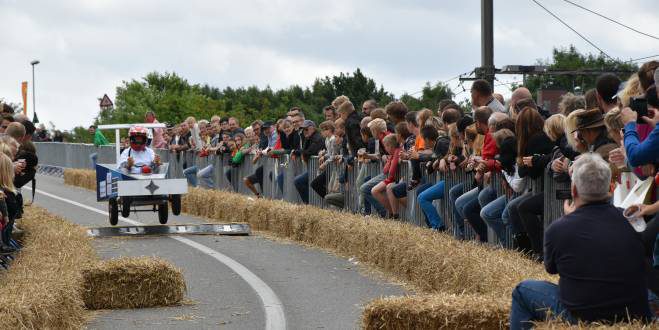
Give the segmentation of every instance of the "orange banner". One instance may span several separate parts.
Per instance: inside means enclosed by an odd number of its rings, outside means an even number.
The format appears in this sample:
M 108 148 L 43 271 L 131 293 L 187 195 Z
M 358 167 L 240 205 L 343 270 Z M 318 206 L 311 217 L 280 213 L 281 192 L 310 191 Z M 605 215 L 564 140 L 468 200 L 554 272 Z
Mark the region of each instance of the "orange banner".
M 22 85 L 22 89 L 23 107 L 23 112 L 26 116 L 27 112 L 27 98 L 28 86 L 28 82 L 24 81 L 21 85 Z

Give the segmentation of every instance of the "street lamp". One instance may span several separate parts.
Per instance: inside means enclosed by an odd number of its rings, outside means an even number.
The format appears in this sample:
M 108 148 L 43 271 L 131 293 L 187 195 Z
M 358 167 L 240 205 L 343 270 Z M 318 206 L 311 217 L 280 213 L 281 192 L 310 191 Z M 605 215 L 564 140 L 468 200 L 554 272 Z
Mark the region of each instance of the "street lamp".
M 32 78 L 33 84 L 32 82 L 33 96 L 33 114 L 34 112 L 33 121 L 37 118 L 36 113 L 35 91 L 35 66 L 41 62 L 38 60 L 34 60 L 30 62 L 30 63 L 32 67 Z

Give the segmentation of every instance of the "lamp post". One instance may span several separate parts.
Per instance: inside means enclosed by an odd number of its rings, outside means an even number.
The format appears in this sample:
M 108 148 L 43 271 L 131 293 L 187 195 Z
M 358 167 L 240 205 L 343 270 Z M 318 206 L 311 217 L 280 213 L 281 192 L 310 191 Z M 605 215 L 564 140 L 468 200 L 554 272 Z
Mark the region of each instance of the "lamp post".
M 33 110 L 34 116 L 36 119 L 36 111 L 35 92 L 35 66 L 41 62 L 38 60 L 34 60 L 30 62 L 30 63 L 32 67 L 32 77 L 33 101 Z

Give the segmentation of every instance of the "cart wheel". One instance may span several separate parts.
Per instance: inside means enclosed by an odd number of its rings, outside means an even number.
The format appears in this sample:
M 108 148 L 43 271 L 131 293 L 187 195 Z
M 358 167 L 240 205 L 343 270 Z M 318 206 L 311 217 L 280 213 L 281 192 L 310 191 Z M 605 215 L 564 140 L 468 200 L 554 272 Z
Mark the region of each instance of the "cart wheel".
M 168 203 L 158 204 L 158 214 L 159 222 L 162 224 L 166 224 L 168 219 Z
M 114 226 L 115 225 L 117 225 L 118 221 L 118 212 L 119 214 L 118 208 L 118 204 L 116 198 L 110 198 L 108 204 L 108 209 L 110 224 Z
M 180 215 L 181 211 L 181 195 L 170 195 L 171 199 L 170 198 L 171 202 L 172 213 L 176 216 Z
M 121 213 L 122 217 L 126 218 L 129 217 L 130 213 L 130 207 L 131 201 L 129 197 L 122 197 L 122 206 Z

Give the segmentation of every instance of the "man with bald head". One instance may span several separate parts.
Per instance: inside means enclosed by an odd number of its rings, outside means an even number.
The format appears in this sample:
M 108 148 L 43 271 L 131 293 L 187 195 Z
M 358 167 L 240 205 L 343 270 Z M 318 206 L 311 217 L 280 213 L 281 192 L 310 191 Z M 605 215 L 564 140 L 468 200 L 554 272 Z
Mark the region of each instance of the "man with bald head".
M 510 114 L 513 120 L 516 119 L 518 112 L 522 109 L 518 109 L 517 104 L 518 101 L 524 99 L 528 99 L 526 98 L 532 99 L 532 94 L 527 88 L 523 87 L 518 87 L 520 88 L 515 89 L 512 94 L 508 104 Z

